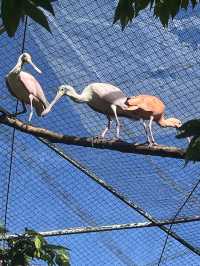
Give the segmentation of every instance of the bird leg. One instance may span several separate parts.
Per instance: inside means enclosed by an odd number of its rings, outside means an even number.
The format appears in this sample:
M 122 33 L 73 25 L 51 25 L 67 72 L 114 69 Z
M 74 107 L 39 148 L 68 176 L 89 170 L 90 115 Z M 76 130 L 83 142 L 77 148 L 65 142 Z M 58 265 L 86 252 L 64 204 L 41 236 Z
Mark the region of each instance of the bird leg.
M 109 115 L 108 117 L 107 115 L 108 122 L 107 126 L 102 132 L 100 135 L 101 139 L 102 137 L 103 139 L 108 131 L 109 129 L 110 131 L 112 120 Z
M 117 108 L 115 104 L 114 106 L 112 103 L 111 108 L 113 111 L 116 121 L 117 126 L 116 131 L 117 129 L 116 138 L 119 139 L 120 128 L 120 124 L 117 114 L 117 110 L 116 112 Z
M 23 110 L 15 113 L 11 115 L 14 116 L 15 116 L 26 113 L 27 111 L 26 107 L 24 103 L 25 102 L 21 102 L 22 104 Z
M 152 145 L 158 145 L 155 141 L 154 136 L 153 138 L 152 127 L 152 123 L 154 118 L 152 115 L 150 118 L 148 129 L 149 127 L 150 137 L 150 141 L 149 145 L 151 146 Z
M 142 124 L 144 128 L 147 139 L 147 143 L 150 144 L 151 142 L 149 135 L 148 128 L 144 120 L 142 119 L 140 119 L 140 121 Z
M 32 118 L 33 112 L 33 107 L 32 103 L 33 99 L 33 95 L 31 93 L 29 96 L 30 102 L 31 110 L 28 121 L 30 122 Z

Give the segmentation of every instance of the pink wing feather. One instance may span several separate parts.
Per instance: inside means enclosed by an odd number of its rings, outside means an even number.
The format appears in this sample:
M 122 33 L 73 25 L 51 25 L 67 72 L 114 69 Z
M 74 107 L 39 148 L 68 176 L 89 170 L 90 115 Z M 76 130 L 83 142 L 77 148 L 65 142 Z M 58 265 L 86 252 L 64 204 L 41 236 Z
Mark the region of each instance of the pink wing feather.
M 48 102 L 45 96 L 42 88 L 37 80 L 30 74 L 26 72 L 22 71 L 19 76 L 19 80 L 21 81 L 23 85 L 25 90 L 26 90 L 28 94 L 32 94 L 38 100 L 45 106 L 43 107 L 47 107 L 48 103 Z

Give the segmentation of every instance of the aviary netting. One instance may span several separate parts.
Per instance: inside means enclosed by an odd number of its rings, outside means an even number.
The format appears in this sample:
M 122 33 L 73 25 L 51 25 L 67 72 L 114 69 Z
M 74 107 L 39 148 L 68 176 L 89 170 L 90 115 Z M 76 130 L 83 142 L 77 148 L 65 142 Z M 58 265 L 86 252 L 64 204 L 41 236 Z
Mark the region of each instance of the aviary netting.
M 13 234 L 22 232 L 25 226 L 46 234 L 54 243 L 58 242 L 70 248 L 72 265 L 159 265 L 200 265 L 200 239 L 199 234 L 200 206 L 198 182 L 199 178 L 199 166 L 190 164 L 184 168 L 184 161 L 180 159 L 130 153 L 122 153 L 118 151 L 62 144 L 53 144 L 46 140 L 17 131 L 13 135 L 13 128 L 1 123 L 0 131 L 1 155 L 0 179 L 1 219 Z M 130 26 L 123 32 L 119 25 L 111 25 L 115 4 L 108 1 L 64 1 L 55 2 L 56 19 L 49 17 L 53 34 L 51 35 L 28 19 L 24 40 L 24 24 L 14 40 L 10 40 L 5 34 L 0 37 L 1 66 L 0 70 L 1 86 L 0 98 L 2 107 L 11 112 L 16 109 L 16 100 L 10 96 L 4 82 L 4 77 L 15 63 L 24 46 L 24 50 L 32 54 L 34 60 L 44 73 L 40 76 L 27 67 L 40 81 L 49 100 L 53 98 L 59 85 L 66 83 L 71 84 L 80 91 L 89 83 L 97 81 L 112 83 L 119 86 L 127 95 L 150 94 L 160 96 L 167 106 L 166 116 L 175 116 L 184 122 L 190 119 L 199 117 L 200 96 L 198 88 L 199 84 L 199 29 L 200 21 L 198 16 L 199 8 L 181 14 L 164 30 L 158 21 L 145 12 Z M 78 105 L 66 98 L 56 105 L 54 110 L 47 117 L 39 119 L 35 116 L 32 121 L 34 125 L 71 136 L 84 137 L 95 136 L 105 124 L 104 116 L 96 113 L 84 105 Z M 186 141 L 175 139 L 176 130 L 159 128 L 155 125 L 156 130 L 155 135 L 158 143 L 179 148 L 180 153 L 178 158 L 183 158 L 184 154 L 180 149 L 186 147 Z M 144 138 L 139 123 L 123 119 L 122 138 L 128 142 L 142 142 Z M 26 114 L 19 118 L 27 121 Z M 3 117 L 0 122 L 6 122 Z M 166 237 L 169 233 L 169 237 L 166 243 Z

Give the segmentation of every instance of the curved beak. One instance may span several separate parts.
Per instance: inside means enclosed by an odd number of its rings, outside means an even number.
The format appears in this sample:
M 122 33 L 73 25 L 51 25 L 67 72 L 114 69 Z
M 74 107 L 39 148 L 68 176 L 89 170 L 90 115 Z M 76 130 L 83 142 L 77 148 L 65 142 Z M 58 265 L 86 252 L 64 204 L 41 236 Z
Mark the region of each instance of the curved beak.
M 32 65 L 32 66 L 38 73 L 42 74 L 42 71 L 31 61 L 28 62 Z
M 63 93 L 59 91 L 58 91 L 55 97 L 46 109 L 42 112 L 41 116 L 45 116 L 46 115 L 50 112 L 52 108 L 56 103 L 64 94 L 65 93 Z

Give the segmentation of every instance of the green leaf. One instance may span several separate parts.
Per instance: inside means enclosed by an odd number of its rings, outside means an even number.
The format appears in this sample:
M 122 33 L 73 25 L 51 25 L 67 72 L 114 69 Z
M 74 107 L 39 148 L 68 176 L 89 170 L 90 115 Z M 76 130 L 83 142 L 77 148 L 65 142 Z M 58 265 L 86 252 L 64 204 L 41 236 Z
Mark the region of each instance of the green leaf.
M 46 17 L 42 11 L 38 8 L 36 6 L 32 5 L 27 1 L 24 6 L 24 10 L 25 14 L 29 16 L 36 22 L 42 26 L 47 30 L 50 32 L 51 32 L 49 25 L 49 24 Z
M 168 26 L 168 23 L 170 15 L 170 10 L 169 6 L 167 2 L 163 0 L 164 1 L 160 1 L 158 0 L 154 8 L 154 15 L 159 18 L 161 22 L 164 27 Z
M 2 20 L 7 32 L 10 37 L 14 36 L 15 33 L 19 24 L 21 15 L 22 15 L 22 2 L 21 0 L 15 1 L 17 0 L 2 0 L 1 10 Z
M 55 14 L 53 8 L 51 4 L 51 1 L 49 0 L 29 0 L 30 3 L 33 3 L 34 2 L 36 6 L 39 6 L 48 11 L 53 15 L 55 16 Z
M 135 14 L 135 11 L 133 5 L 133 0 L 119 0 L 118 6 L 117 7 L 115 11 L 114 19 L 113 23 L 116 23 L 119 19 L 121 24 L 123 30 L 130 20 L 131 22 Z
M 138 15 L 140 11 L 145 9 L 148 5 L 150 9 L 154 8 L 154 16 L 155 16 L 160 19 L 161 22 L 164 27 L 168 26 L 169 19 L 171 18 L 173 19 L 178 13 L 181 7 L 182 8 L 187 9 L 190 4 L 194 7 L 200 2 L 196 0 L 190 0 L 192 1 L 186 0 L 119 0 L 117 7 L 115 11 L 114 19 L 114 23 L 119 20 L 123 29 L 125 28 L 128 23 L 132 21 L 132 19 Z
M 184 8 L 186 11 L 189 3 L 189 0 L 182 0 L 181 3 L 181 8 Z
M 192 5 L 193 9 L 196 5 L 198 1 L 196 0 L 191 0 Z
M 181 0 L 169 0 L 168 4 L 169 4 L 170 13 L 172 17 L 172 19 L 176 16 L 179 10 L 181 4 Z
M 186 158 L 185 156 L 186 162 L 186 164 L 191 160 L 195 162 L 195 161 L 199 161 L 200 159 L 200 136 L 196 137 L 193 137 L 187 149 L 186 154 Z
M 184 138 L 194 136 L 200 136 L 200 119 L 194 119 L 189 121 L 188 121 L 181 126 L 178 130 L 178 134 L 177 134 L 176 138 Z
M 139 13 L 141 9 L 142 10 L 146 8 L 149 4 L 150 1 L 148 0 L 135 0 L 135 15 L 136 17 Z
M 57 254 L 55 258 L 55 262 L 56 262 L 58 266 L 70 266 L 70 264 L 69 260 L 70 260 L 68 252 L 65 250 L 60 250 L 58 254 Z
M 41 249 L 42 244 L 41 240 L 39 236 L 35 236 L 34 242 L 35 246 L 36 249 L 39 250 Z

